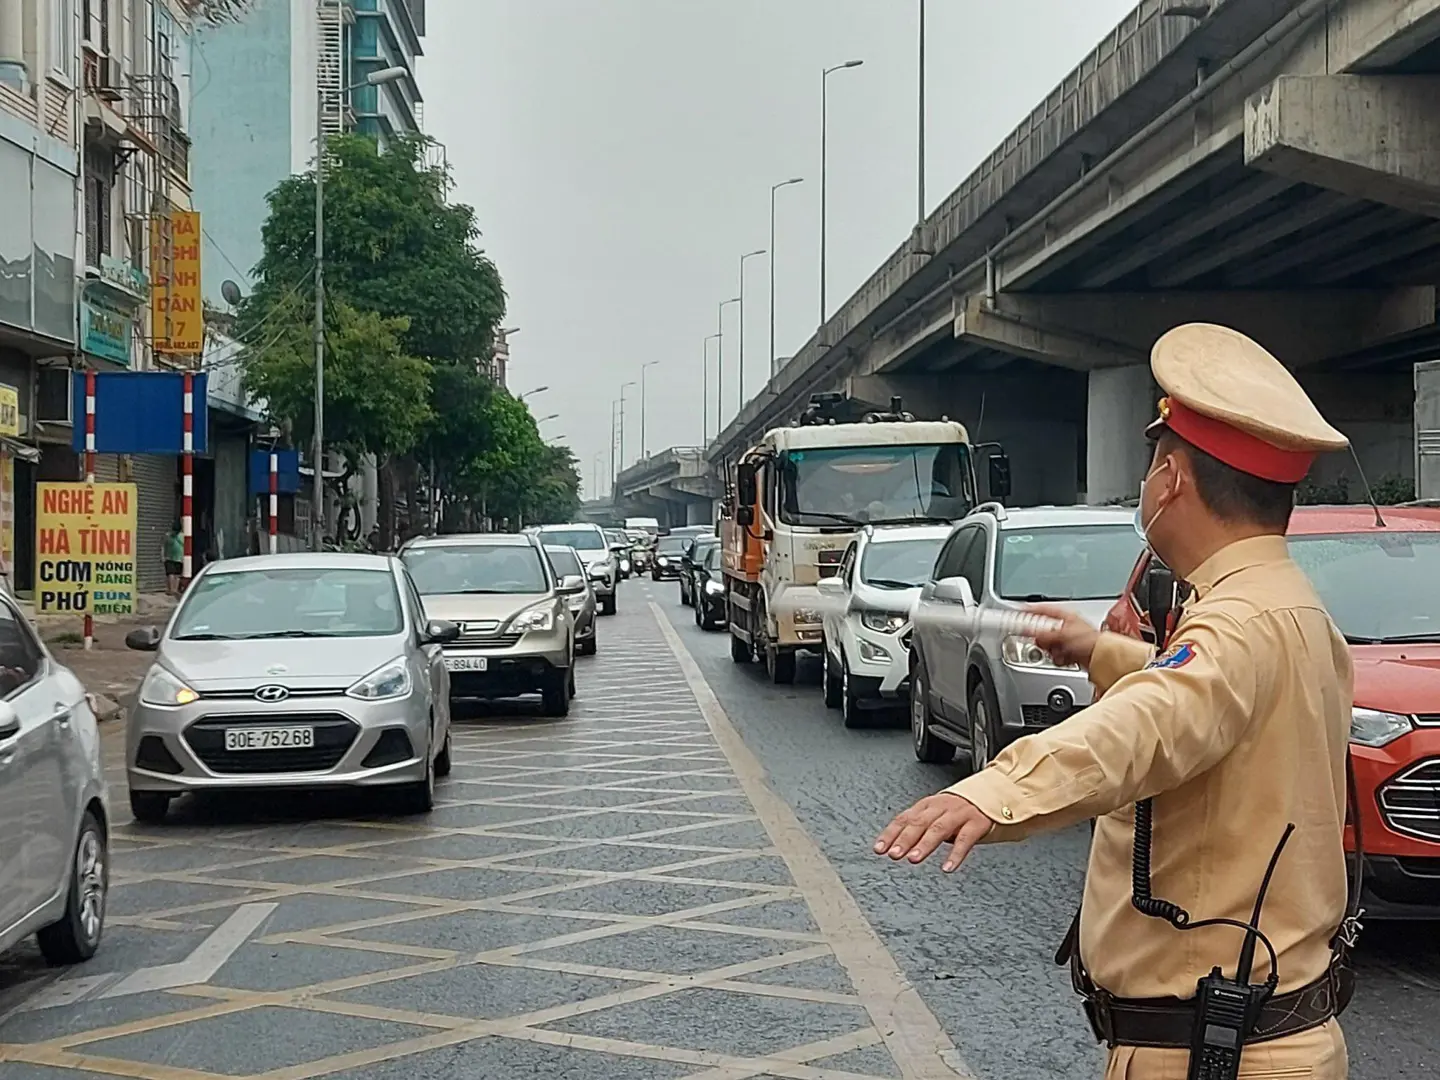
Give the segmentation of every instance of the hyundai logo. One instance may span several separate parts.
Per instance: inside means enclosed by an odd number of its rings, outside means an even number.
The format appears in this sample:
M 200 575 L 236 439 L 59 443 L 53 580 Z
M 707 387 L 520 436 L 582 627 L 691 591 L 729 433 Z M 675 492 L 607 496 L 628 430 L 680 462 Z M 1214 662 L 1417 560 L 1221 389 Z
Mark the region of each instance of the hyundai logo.
M 254 697 L 261 702 L 276 703 L 286 700 L 291 692 L 286 687 L 278 685 L 268 685 L 258 688 L 254 693 Z

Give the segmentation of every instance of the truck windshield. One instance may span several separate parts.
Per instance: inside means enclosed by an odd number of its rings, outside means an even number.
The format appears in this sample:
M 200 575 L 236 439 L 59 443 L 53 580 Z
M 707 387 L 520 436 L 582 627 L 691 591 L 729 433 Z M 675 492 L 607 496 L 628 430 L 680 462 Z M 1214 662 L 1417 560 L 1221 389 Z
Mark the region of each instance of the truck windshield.
M 948 521 L 964 517 L 975 505 L 968 448 L 959 444 L 824 448 L 791 451 L 781 457 L 781 519 L 788 524 L 813 525 L 929 520 Z

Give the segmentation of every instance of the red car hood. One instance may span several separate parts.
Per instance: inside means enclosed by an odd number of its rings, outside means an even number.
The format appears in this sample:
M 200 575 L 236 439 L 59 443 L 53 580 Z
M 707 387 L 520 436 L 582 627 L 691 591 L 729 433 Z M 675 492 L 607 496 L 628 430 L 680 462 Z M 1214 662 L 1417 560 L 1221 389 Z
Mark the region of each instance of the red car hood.
M 1354 702 L 1357 706 L 1404 714 L 1440 714 L 1440 644 L 1418 644 L 1414 645 L 1352 645 L 1355 679 Z

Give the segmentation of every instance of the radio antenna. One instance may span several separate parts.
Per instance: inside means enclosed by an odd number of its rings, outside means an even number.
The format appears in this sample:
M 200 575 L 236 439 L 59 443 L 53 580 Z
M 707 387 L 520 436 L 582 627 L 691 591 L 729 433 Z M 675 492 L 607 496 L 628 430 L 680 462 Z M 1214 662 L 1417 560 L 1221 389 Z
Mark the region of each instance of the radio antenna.
M 1354 464 L 1359 475 L 1366 494 L 1367 500 L 1375 513 L 1375 523 L 1378 528 L 1388 528 L 1387 524 L 1382 516 L 1380 508 L 1360 462 L 1358 455 L 1352 443 L 1349 447 Z

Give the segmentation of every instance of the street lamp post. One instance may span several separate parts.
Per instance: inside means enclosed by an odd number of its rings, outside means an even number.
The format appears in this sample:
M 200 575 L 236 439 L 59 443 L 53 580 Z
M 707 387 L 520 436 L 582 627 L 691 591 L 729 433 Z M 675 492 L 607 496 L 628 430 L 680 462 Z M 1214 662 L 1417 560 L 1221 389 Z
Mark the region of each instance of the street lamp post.
M 326 143 L 324 108 L 326 100 L 326 88 L 316 86 L 317 152 L 315 178 L 315 298 L 314 321 L 315 377 L 314 426 L 313 442 L 314 470 L 312 528 L 312 548 L 317 552 L 323 550 L 325 518 L 323 449 L 324 445 L 324 373 L 325 351 L 324 324 L 324 202 Z M 372 72 L 363 80 L 340 90 L 341 97 L 366 86 L 379 86 L 409 76 L 405 67 L 394 66 Z
M 622 402 L 612 399 L 612 426 L 610 446 L 610 457 L 611 493 L 613 498 L 618 472 L 616 464 L 617 424 L 618 409 Z
M 716 432 L 717 438 L 723 429 L 723 313 L 726 306 L 741 303 L 739 296 L 721 302 L 718 306 L 717 328 L 719 341 L 717 368 L 717 409 L 716 413 L 717 421 Z
M 865 61 L 856 59 L 822 70 L 822 146 L 821 201 L 820 308 L 820 324 L 823 325 L 827 317 L 826 292 L 826 280 L 828 237 L 828 193 L 827 189 L 828 171 L 828 77 L 835 72 L 860 67 Z
M 708 404 L 709 382 L 708 353 L 708 345 L 710 341 L 720 339 L 723 335 L 716 333 L 708 336 L 704 339 L 702 357 L 702 445 L 708 446 Z
M 776 239 L 776 193 L 782 188 L 802 183 L 804 178 L 793 178 L 771 186 L 770 222 L 769 305 L 769 360 L 771 378 L 775 375 L 777 368 L 776 362 L 775 333 L 776 324 L 775 309 L 776 261 L 775 259 Z
M 660 361 L 652 361 L 642 364 L 640 385 L 641 389 L 641 413 L 640 417 L 641 439 L 641 459 L 648 457 L 648 448 L 646 432 L 646 372 L 649 367 L 658 365 Z
M 917 176 L 917 227 L 924 225 L 926 210 L 925 190 L 926 114 L 925 100 L 926 86 L 926 0 L 919 0 L 918 103 Z
M 625 469 L 625 436 L 624 432 L 625 420 L 625 393 L 626 389 L 637 386 L 637 382 L 633 380 L 620 385 L 619 443 L 619 457 L 621 470 Z
M 517 400 L 522 402 L 528 397 L 549 390 L 548 385 L 543 385 L 517 395 Z
M 768 254 L 766 249 L 760 249 L 743 255 L 740 260 L 739 285 L 739 327 L 738 394 L 737 415 L 743 409 L 744 399 L 745 361 L 744 362 L 745 344 L 744 317 L 745 307 L 744 301 L 745 289 L 745 264 L 747 260 Z

